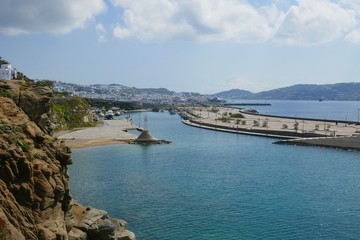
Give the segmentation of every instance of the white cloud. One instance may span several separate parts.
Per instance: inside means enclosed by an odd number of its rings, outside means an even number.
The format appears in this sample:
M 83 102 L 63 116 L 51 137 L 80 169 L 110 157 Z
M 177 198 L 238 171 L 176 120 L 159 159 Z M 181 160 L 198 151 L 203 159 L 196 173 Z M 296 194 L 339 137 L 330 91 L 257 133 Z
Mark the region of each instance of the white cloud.
M 330 42 L 339 38 L 352 28 L 356 23 L 356 16 L 355 11 L 343 8 L 339 5 L 328 0 L 299 0 L 297 6 L 290 7 L 275 37 L 274 41 L 277 42 L 290 45 L 299 45 L 304 46 L 315 45 Z
M 155 40 L 163 40 L 177 38 L 196 40 L 201 42 L 216 41 L 223 41 L 228 40 L 241 43 L 266 41 L 272 34 L 272 29 L 269 25 L 267 19 L 259 13 L 260 12 L 244 1 L 230 0 L 184 0 L 180 1 L 172 0 L 160 0 L 156 1 L 140 0 L 135 1 L 125 0 L 113 0 L 114 5 L 124 10 L 123 19 L 123 24 L 118 24 L 114 31 L 115 37 L 121 38 L 134 36 L 144 41 Z
M 357 23 L 356 14 L 360 14 L 360 0 L 300 0 L 296 1 L 275 0 L 270 4 L 258 7 L 250 5 L 252 1 L 238 0 L 159 0 L 155 1 L 143 0 L 111 0 L 114 5 L 123 11 L 123 17 L 122 22 L 117 24 L 113 31 L 115 37 L 122 38 L 134 37 L 144 41 L 152 41 L 172 39 L 187 39 L 201 42 L 224 41 L 229 41 L 241 43 L 256 43 L 271 40 L 277 43 L 288 45 L 310 46 L 330 42 L 345 36 Z
M 110 29 L 113 37 L 121 39 L 130 38 L 135 38 L 145 42 L 150 41 L 165 41 L 171 39 L 180 39 L 201 42 L 225 41 L 240 43 L 259 43 L 268 41 L 284 45 L 307 46 L 317 45 L 334 41 L 340 39 L 353 43 L 360 43 L 359 34 L 360 30 L 360 0 L 270 0 L 262 1 L 240 0 L 109 0 L 111 9 L 101 23 L 95 26 L 99 42 L 106 42 Z M 89 22 L 95 23 L 94 18 L 107 10 L 106 0 L 54 0 L 50 1 L 36 0 L 2 0 L 0 10 L 0 33 L 11 35 L 38 33 L 43 32 L 57 34 L 65 34 L 84 26 Z
M 114 26 L 113 33 L 114 37 L 121 39 L 124 39 L 132 36 L 132 33 L 127 29 L 120 26 L 116 26 L 115 28 Z
M 338 0 L 341 5 L 345 7 L 349 8 L 353 10 L 358 14 L 360 14 L 360 0 Z
M 0 32 L 11 35 L 15 35 L 27 33 L 49 32 L 56 34 L 65 34 L 75 29 L 83 27 L 90 20 L 100 13 L 106 10 L 106 6 L 103 0 L 54 0 L 50 1 L 36 0 L 2 0 L 0 10 Z
M 347 35 L 346 34 L 345 40 L 351 43 L 358 44 L 360 44 L 360 29 L 355 29 L 357 30 L 354 30 Z
M 98 35 L 98 42 L 106 42 L 107 38 L 106 39 L 107 31 L 104 26 L 103 24 L 99 23 L 95 25 L 95 27 L 97 35 Z

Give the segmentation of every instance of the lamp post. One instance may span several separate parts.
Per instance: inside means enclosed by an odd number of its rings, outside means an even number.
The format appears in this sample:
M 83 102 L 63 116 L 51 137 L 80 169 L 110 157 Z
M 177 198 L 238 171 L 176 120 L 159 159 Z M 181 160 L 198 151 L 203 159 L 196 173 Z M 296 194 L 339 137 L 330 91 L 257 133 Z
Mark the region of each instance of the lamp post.
M 358 124 L 360 121 L 359 122 L 360 119 L 360 108 L 358 108 Z

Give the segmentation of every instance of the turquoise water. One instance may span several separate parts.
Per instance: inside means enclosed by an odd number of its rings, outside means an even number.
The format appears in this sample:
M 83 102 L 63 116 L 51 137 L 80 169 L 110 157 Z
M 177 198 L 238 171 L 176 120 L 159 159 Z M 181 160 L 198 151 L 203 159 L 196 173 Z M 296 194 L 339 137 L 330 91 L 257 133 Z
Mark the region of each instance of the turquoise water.
M 179 117 L 163 113 L 148 113 L 148 126 L 154 136 L 172 141 L 169 145 L 142 146 L 136 145 L 121 145 L 90 148 L 73 151 L 74 164 L 70 168 L 71 190 L 73 197 L 83 204 L 105 209 L 111 216 L 121 218 L 127 221 L 130 229 L 136 233 L 138 239 L 292 239 L 358 239 L 360 235 L 360 153 L 320 148 L 273 145 L 273 139 L 216 132 L 190 127 L 182 124 Z M 137 114 L 132 117 L 136 123 Z

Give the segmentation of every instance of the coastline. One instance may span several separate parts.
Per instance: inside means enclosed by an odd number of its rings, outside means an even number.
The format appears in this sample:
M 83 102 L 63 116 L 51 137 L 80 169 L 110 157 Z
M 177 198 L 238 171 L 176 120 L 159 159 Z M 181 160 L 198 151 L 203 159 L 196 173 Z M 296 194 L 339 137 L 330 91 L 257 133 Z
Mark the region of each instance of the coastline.
M 187 109 L 187 114 L 188 120 L 182 120 L 183 123 L 190 126 L 212 130 L 238 134 L 242 134 L 283 139 L 274 143 L 313 146 L 319 146 L 344 149 L 360 150 L 360 138 L 350 138 L 359 135 L 360 125 L 354 122 L 350 122 L 330 120 L 323 120 L 304 118 L 296 118 L 280 116 L 275 116 L 243 111 L 236 108 L 222 107 L 218 107 L 216 112 L 209 108 L 197 108 Z M 74 149 L 122 144 L 127 144 L 137 138 L 137 136 L 128 132 L 128 130 L 135 130 L 140 128 L 127 119 L 121 118 L 122 119 L 104 120 L 103 126 L 99 127 L 92 127 L 68 131 L 57 132 L 54 136 L 64 142 L 69 148 Z M 243 115 L 240 121 L 247 120 L 246 124 L 239 124 L 239 120 L 235 120 L 221 121 L 221 117 L 239 114 Z M 348 138 L 355 139 L 355 143 L 343 139 Z M 253 122 L 258 122 L 260 125 L 255 126 Z M 298 129 L 293 128 L 297 123 Z M 283 125 L 290 126 L 284 129 Z
M 69 148 L 73 149 L 77 149 L 81 148 L 103 146 L 107 145 L 126 144 L 130 141 L 136 139 L 137 136 L 126 131 L 131 130 L 135 130 L 139 127 L 132 124 L 130 120 L 124 119 L 116 119 L 114 120 L 104 120 L 104 125 L 100 127 L 92 127 L 79 129 L 71 131 L 62 131 L 55 133 L 54 137 L 64 142 Z
M 121 140 L 101 139 L 103 140 L 95 139 L 66 139 L 68 140 L 63 140 L 66 146 L 67 146 L 72 149 L 78 149 L 91 147 L 95 147 L 111 145 L 126 144 L 128 143 L 128 140 Z

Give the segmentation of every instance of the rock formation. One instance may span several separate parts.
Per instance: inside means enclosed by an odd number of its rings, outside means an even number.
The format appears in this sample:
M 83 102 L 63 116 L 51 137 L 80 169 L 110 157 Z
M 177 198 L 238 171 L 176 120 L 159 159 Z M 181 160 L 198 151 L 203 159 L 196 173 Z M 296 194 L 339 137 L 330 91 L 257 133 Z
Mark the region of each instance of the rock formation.
M 0 88 L 7 92 L 12 100 L 27 114 L 29 118 L 33 121 L 47 134 L 52 135 L 54 127 L 51 120 L 52 106 L 52 100 L 53 94 L 52 89 L 48 86 L 42 86 L 34 83 L 30 81 L 13 80 L 11 81 L 0 81 Z
M 67 166 L 72 163 L 70 149 L 61 142 L 55 140 L 51 137 L 52 127 L 50 120 L 51 108 L 51 89 L 31 83 L 25 83 L 21 81 L 0 81 L 0 94 L 7 97 L 0 97 L 0 239 L 12 239 L 16 240 L 29 239 L 49 240 L 53 239 L 70 240 L 81 239 L 85 240 L 130 239 L 135 239 L 135 235 L 126 229 L 126 222 L 110 218 L 106 212 L 89 207 L 82 206 L 73 200 L 70 194 Z

